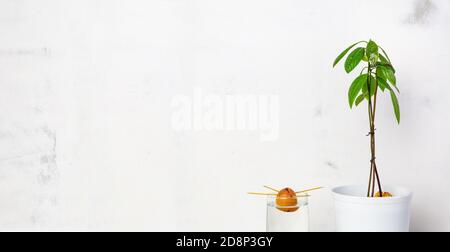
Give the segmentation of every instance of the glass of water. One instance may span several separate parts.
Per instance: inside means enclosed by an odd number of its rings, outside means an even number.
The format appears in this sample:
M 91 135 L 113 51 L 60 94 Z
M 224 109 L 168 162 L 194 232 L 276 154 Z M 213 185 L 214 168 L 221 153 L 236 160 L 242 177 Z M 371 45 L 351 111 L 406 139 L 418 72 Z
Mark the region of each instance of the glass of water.
M 298 202 L 296 206 L 278 206 L 276 202 L 276 196 L 269 196 L 267 200 L 267 213 L 266 228 L 267 232 L 309 232 L 309 214 L 308 197 L 298 197 Z

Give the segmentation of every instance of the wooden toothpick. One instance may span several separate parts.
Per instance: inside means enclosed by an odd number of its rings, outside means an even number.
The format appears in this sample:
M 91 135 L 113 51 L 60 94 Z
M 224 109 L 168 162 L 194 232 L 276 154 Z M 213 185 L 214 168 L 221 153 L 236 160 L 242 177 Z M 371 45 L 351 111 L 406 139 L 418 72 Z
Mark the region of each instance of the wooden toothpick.
M 250 192 L 247 194 L 252 195 L 268 196 L 277 196 L 277 194 L 269 193 L 260 193 L 254 192 Z M 310 195 L 297 195 L 296 197 L 300 198 L 305 197 L 310 197 Z
M 271 187 L 267 186 L 262 186 L 268 189 L 276 192 L 279 193 L 280 191 Z
M 297 194 L 301 193 L 299 194 L 312 191 L 321 189 L 324 187 L 318 187 L 310 189 L 309 189 L 296 192 Z
M 277 196 L 277 194 L 273 193 L 249 193 L 247 194 L 256 195 L 271 196 Z

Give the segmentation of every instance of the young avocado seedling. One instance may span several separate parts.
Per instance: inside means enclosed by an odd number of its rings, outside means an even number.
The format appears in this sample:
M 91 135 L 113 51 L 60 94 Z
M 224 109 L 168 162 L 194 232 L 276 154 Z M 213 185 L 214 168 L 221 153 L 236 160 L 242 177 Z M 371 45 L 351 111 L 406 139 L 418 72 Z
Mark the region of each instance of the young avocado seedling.
M 380 91 L 390 94 L 397 122 L 400 123 L 400 108 L 398 99 L 396 93 L 400 91 L 397 85 L 396 71 L 389 57 L 384 49 L 372 40 L 367 41 L 361 41 L 350 46 L 339 55 L 333 63 L 334 68 L 348 52 L 353 49 L 348 56 L 345 62 L 344 66 L 346 73 L 350 73 L 362 62 L 366 62 L 360 73 L 350 86 L 348 94 L 348 98 L 350 107 L 359 106 L 363 101 L 367 101 L 368 114 L 369 118 L 369 126 L 370 130 L 368 136 L 370 136 L 371 160 L 370 159 L 371 166 L 367 193 L 367 197 L 393 197 L 389 192 L 383 192 L 382 185 L 376 161 L 375 123 L 377 104 L 377 98 Z M 375 190 L 375 183 L 378 187 L 378 191 Z M 363 46 L 352 49 L 359 45 Z

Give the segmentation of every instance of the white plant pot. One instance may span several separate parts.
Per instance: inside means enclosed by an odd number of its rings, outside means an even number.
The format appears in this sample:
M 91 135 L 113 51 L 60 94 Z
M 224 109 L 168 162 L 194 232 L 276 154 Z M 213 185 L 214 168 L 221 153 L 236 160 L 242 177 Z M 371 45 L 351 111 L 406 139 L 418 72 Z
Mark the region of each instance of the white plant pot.
M 411 191 L 402 187 L 390 187 L 388 186 L 382 189 L 394 195 L 394 197 L 388 198 L 367 198 L 367 186 L 343 186 L 332 189 L 334 195 L 336 218 L 336 231 L 341 232 L 409 232 L 410 212 L 410 205 L 412 197 Z

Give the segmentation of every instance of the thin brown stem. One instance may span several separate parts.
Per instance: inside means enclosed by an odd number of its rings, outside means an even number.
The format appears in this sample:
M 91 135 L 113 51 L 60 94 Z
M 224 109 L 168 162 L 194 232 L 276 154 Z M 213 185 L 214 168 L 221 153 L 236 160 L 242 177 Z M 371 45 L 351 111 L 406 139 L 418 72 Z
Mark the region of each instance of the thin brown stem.
M 378 182 L 378 186 L 380 194 L 381 195 L 383 195 L 383 192 L 379 176 L 378 170 L 375 161 L 374 164 L 374 172 Z
M 372 131 L 373 133 L 371 138 L 372 152 L 372 156 L 373 164 L 374 174 L 377 180 L 379 190 L 381 194 L 383 193 L 380 178 L 377 167 L 376 162 L 376 151 L 375 126 L 376 111 L 377 105 L 378 85 L 378 81 L 375 77 L 375 86 L 374 99 L 372 117 Z
M 375 86 L 375 90 L 373 103 L 372 104 L 371 84 L 372 70 L 371 65 L 369 62 L 367 73 L 368 71 L 367 86 L 369 99 L 368 100 L 368 107 L 369 117 L 370 129 L 369 136 L 370 134 L 371 162 L 371 175 L 369 180 L 369 184 L 368 195 L 374 195 L 374 189 L 371 193 L 370 187 L 374 188 L 374 184 L 376 179 L 380 193 L 382 194 L 382 189 L 380 180 L 376 164 L 376 156 L 375 133 L 375 120 L 377 100 L 378 83 L 376 79 L 374 84 Z
M 373 179 L 372 184 L 372 195 L 369 196 L 373 197 L 375 196 L 375 169 L 373 169 L 372 172 Z
M 369 175 L 369 179 L 367 193 L 367 197 L 370 197 L 371 192 L 371 188 L 373 176 L 373 168 L 372 165 L 370 171 Z
M 369 117 L 370 129 L 372 129 L 372 115 L 373 111 L 370 92 L 371 89 L 370 84 L 370 80 L 371 66 L 369 62 L 367 69 L 368 76 L 367 81 L 367 89 L 369 93 L 368 96 L 368 113 Z M 373 181 L 373 173 L 374 175 L 373 168 L 373 162 L 371 162 L 370 176 L 369 179 L 368 191 L 367 194 L 369 198 L 371 194 L 371 184 L 376 182 Z M 373 131 L 369 132 L 369 135 L 372 136 L 372 132 Z
M 373 190 L 372 188 L 372 184 L 374 184 L 374 180 L 373 182 L 374 177 L 374 173 L 373 166 L 371 166 L 369 180 L 367 193 L 367 197 L 371 197 L 372 192 L 371 189 Z

